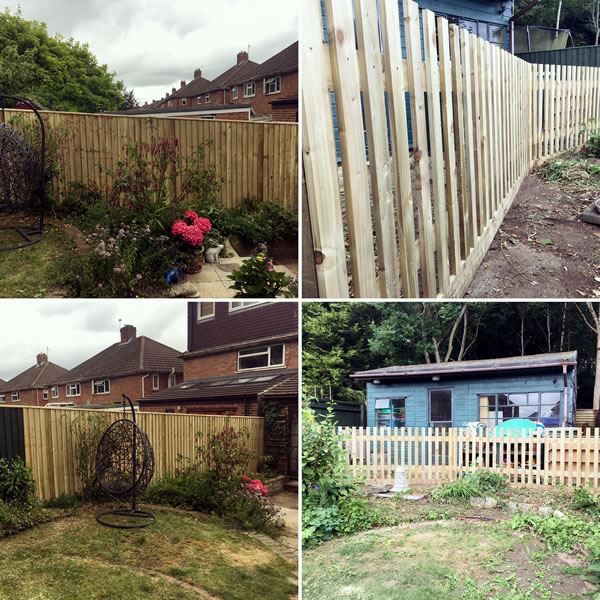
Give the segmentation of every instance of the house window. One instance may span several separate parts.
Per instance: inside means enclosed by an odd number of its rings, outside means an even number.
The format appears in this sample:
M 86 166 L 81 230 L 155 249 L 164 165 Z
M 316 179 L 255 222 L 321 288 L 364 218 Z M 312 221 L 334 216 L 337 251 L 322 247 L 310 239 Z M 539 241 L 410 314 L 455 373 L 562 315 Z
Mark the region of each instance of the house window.
M 187 98 L 183 97 L 185 98 L 182 98 L 181 102 L 183 106 L 186 106 L 187 104 Z
M 20 400 L 20 395 L 18 391 L 16 392 L 12 392 L 11 395 L 11 399 L 14 403 L 15 402 Z
M 81 394 L 80 388 L 80 384 L 78 383 L 71 383 L 73 384 L 68 384 L 66 387 L 66 396 L 69 397 L 80 396 Z
M 202 104 L 202 98 L 203 97 L 199 96 L 197 98 L 197 104 Z
M 255 82 L 246 82 L 244 86 L 244 97 L 254 97 L 256 92 L 256 89 Z
M 210 103 L 211 99 L 211 98 L 210 94 L 206 94 L 205 97 L 205 103 Z
M 101 380 L 96 380 L 92 382 L 92 389 L 94 395 L 102 394 L 106 394 L 110 393 L 110 379 L 103 379 Z
M 393 398 L 389 399 L 377 398 L 375 406 L 375 415 L 376 425 L 379 427 L 395 427 L 400 428 L 405 427 L 406 423 L 405 408 L 405 398 Z
M 172 387 L 176 386 L 176 379 L 177 377 L 175 373 L 171 373 L 170 375 L 169 373 L 168 386 L 168 387 Z
M 51 394 L 53 399 L 59 398 L 59 390 L 58 386 L 52 386 L 51 390 Z
M 158 390 L 160 386 L 159 377 L 159 375 L 157 374 L 153 374 L 152 377 L 152 389 L 154 390 Z
M 43 400 L 46 401 L 48 400 L 49 396 L 48 389 L 44 389 L 43 392 Z
M 452 390 L 446 389 L 437 389 L 435 390 L 430 390 L 429 397 L 429 417 L 430 425 L 434 427 L 452 427 Z
M 504 393 L 480 395 L 480 421 L 484 423 L 489 427 L 493 427 L 507 420 L 515 418 L 527 419 L 542 423 L 546 426 L 561 426 L 561 392 L 529 392 L 527 393 Z
M 215 314 L 215 302 L 199 302 L 198 305 L 197 317 L 197 321 L 199 321 L 213 318 Z
M 277 345 L 241 350 L 238 353 L 238 371 L 283 366 L 285 353 L 284 350 L 284 344 L 277 344 Z
M 169 106 L 167 107 L 172 107 L 173 105 L 173 100 L 169 99 L 167 105 Z
M 237 86 L 236 86 L 232 88 L 232 99 L 236 100 L 237 98 L 238 100 L 238 90 Z
M 270 95 L 280 93 L 281 89 L 281 77 L 278 76 L 276 77 L 265 78 L 264 83 L 264 91 L 265 95 Z
M 5 396 L 4 394 L 0 394 L 0 403 L 5 402 Z
M 252 307 L 264 303 L 264 301 L 231 301 L 229 304 L 229 312 L 233 312 L 244 309 Z

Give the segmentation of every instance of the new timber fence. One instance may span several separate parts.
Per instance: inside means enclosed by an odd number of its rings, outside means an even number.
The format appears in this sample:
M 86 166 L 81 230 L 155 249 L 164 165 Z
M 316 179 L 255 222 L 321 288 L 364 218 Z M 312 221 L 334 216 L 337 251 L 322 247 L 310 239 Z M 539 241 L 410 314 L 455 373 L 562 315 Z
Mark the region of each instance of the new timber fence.
M 14 408 L 0 407 L 0 424 L 11 425 L 11 436 L 20 440 L 25 454 L 21 457 L 32 470 L 36 485 L 38 497 L 43 500 L 52 499 L 62 494 L 73 494 L 79 491 L 80 483 L 77 474 L 76 450 L 78 442 L 77 430 L 90 430 L 93 420 L 100 419 L 104 427 L 123 417 L 123 410 L 108 411 L 28 407 Z M 155 458 L 155 481 L 175 471 L 178 466 L 184 466 L 186 461 L 197 461 L 196 450 L 199 445 L 205 444 L 207 435 L 221 432 L 228 425 L 236 431 L 248 432 L 247 444 L 258 457 L 263 453 L 264 418 L 260 417 L 234 417 L 138 412 L 136 416 L 138 425 L 146 432 L 153 447 Z M 256 470 L 256 464 L 250 464 L 248 470 Z M 21 453 L 12 451 L 10 459 Z M 22 431 L 14 431 L 20 425 Z M 21 416 L 13 414 L 18 410 Z
M 413 0 L 324 0 L 326 10 L 323 16 L 320 0 L 308 0 L 301 13 L 303 34 L 302 57 L 306 77 L 303 83 L 303 161 L 320 297 L 458 297 L 463 296 L 533 162 L 582 145 L 588 135 L 580 126 L 600 115 L 600 68 L 530 64 L 419 7 Z M 337 118 L 339 145 L 334 130 L 334 113 Z
M 521 486 L 576 485 L 600 489 L 600 428 L 581 429 L 577 428 L 546 430 L 543 436 L 535 436 L 533 432 L 515 437 L 505 437 L 486 430 L 471 434 L 460 428 L 348 428 L 339 428 L 339 434 L 348 457 L 348 468 L 354 475 L 363 477 L 369 482 L 390 482 L 394 480 L 396 467 L 405 467 L 409 483 L 439 484 L 457 479 L 461 474 L 484 468 L 506 475 L 510 484 Z
M 53 191 L 59 197 L 67 191 L 71 182 L 97 186 L 102 192 L 108 189 L 119 160 L 125 158 L 127 145 L 134 143 L 149 143 L 153 139 L 177 140 L 182 158 L 190 157 L 205 142 L 205 164 L 214 165 L 218 179 L 222 180 L 221 201 L 227 207 L 239 206 L 244 198 L 254 197 L 260 201 L 275 201 L 292 210 L 297 210 L 298 186 L 298 133 L 297 124 L 210 120 L 183 118 L 135 117 L 116 115 L 42 111 L 47 125 L 65 132 L 66 138 L 57 150 L 60 165 L 58 174 L 53 180 Z M 16 117 L 27 119 L 32 115 L 26 111 L 0 109 L 0 123 L 14 121 Z M 181 179 L 172 182 L 174 193 L 181 191 Z

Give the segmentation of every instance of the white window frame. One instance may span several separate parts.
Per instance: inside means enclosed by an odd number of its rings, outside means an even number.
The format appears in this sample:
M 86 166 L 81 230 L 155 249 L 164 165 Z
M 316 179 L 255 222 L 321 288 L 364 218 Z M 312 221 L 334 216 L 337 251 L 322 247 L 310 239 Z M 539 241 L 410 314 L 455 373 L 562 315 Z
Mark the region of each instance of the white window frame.
M 74 397 L 81 396 L 81 388 L 80 383 L 71 383 L 66 385 L 66 397 Z M 74 389 L 75 387 L 76 391 L 74 394 L 72 391 L 73 387 Z
M 52 386 L 51 389 L 51 397 L 54 399 L 59 398 L 59 387 L 57 386 Z
M 177 374 L 175 373 L 170 373 L 169 376 L 168 382 L 168 386 L 169 388 L 174 387 L 177 385 Z
M 49 390 L 47 389 L 43 389 L 43 400 L 46 401 L 49 399 Z
M 13 391 L 11 394 L 11 400 L 12 402 L 16 402 L 21 400 L 19 391 Z
M 256 93 L 256 84 L 253 80 L 252 82 L 246 82 L 244 85 L 244 98 L 255 97 Z M 249 86 L 251 86 L 252 92 L 248 94 L 248 90 Z
M 181 100 L 182 106 L 186 106 L 187 104 L 187 98 L 185 97 L 184 96 Z
M 273 76 L 275 77 L 264 78 L 263 83 L 264 81 L 264 95 L 273 95 L 281 93 L 281 76 Z M 268 91 L 268 87 L 272 84 L 275 84 L 275 91 Z
M 211 102 L 211 95 L 209 94 L 205 94 L 204 99 L 204 103 L 207 104 Z
M 253 308 L 266 302 L 267 301 L 261 300 L 255 301 L 229 301 L 229 312 L 234 312 Z
M 233 100 L 237 100 L 238 98 L 238 87 L 236 86 L 235 85 L 232 89 L 232 98 Z
M 6 401 L 5 395 L 4 394 L 0 394 L 0 403 L 2 403 Z
M 159 390 L 160 386 L 160 378 L 159 374 L 153 374 L 152 377 L 152 388 L 155 392 L 155 390 Z
M 110 394 L 110 379 L 106 378 L 104 379 L 96 380 L 92 380 L 92 395 L 103 395 Z M 97 391 L 96 386 L 98 384 L 104 384 L 103 387 L 104 391 Z
M 202 100 L 202 96 L 198 96 L 197 99 L 197 104 L 201 104 L 203 103 Z
M 215 304 L 215 302 L 198 302 L 197 318 L 197 322 L 213 319 L 215 316 L 216 309 Z M 211 314 L 207 315 L 201 315 L 201 305 L 203 304 L 208 304 L 212 305 L 212 310 Z
M 273 344 L 266 346 L 261 346 L 257 348 L 253 348 L 238 350 L 237 365 L 237 372 L 261 370 L 285 367 L 286 351 L 286 344 Z M 240 358 L 247 358 L 255 356 L 261 356 L 266 354 L 268 364 L 261 367 L 242 368 L 240 365 Z M 282 346 L 282 363 L 273 364 L 271 361 L 272 348 L 278 346 Z M 240 355 L 246 353 L 242 356 Z
M 171 99 L 169 99 L 167 103 L 167 107 L 173 107 L 173 100 Z

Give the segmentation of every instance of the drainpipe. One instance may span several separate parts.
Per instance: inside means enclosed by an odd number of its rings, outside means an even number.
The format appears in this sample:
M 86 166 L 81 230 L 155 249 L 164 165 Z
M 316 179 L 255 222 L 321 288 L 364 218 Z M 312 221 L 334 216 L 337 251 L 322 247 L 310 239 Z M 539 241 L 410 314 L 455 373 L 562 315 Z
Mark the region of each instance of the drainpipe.
M 567 365 L 563 363 L 562 367 L 563 371 L 564 389 L 563 415 L 562 424 L 563 427 L 566 427 L 568 418 L 568 386 L 567 369 Z
M 145 378 L 149 377 L 149 376 L 148 372 L 147 374 L 143 375 L 141 379 L 141 390 L 142 394 L 141 397 L 144 398 L 145 398 L 145 387 L 144 383 Z
M 510 18 L 508 22 L 509 32 L 509 50 L 511 54 L 514 54 L 514 32 L 515 24 L 516 20 L 528 12 L 537 5 L 543 1 L 541 0 L 533 0 L 529 4 L 515 14 Z

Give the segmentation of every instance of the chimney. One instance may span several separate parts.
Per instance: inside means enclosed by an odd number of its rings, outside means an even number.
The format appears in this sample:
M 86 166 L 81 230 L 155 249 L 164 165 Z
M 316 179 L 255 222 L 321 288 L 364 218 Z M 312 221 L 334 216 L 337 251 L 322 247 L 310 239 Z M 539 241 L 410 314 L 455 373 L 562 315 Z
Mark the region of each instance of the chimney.
M 242 51 L 237 54 L 237 64 L 238 66 L 243 63 L 248 61 L 249 57 L 248 52 L 244 51 Z
M 136 338 L 136 328 L 131 325 L 125 325 L 120 329 L 121 339 L 121 343 L 125 343 L 131 340 Z
M 185 80 L 181 80 L 180 85 L 181 89 L 182 88 L 186 86 L 186 82 Z
M 201 78 L 202 72 L 200 68 L 199 68 L 194 71 L 194 79 L 196 79 Z
M 47 354 L 43 353 L 39 353 L 36 357 L 37 365 L 38 367 L 42 367 L 46 365 L 48 361 L 48 359 Z
M 171 93 L 173 94 L 177 91 L 175 87 L 174 88 L 173 86 L 172 91 Z

